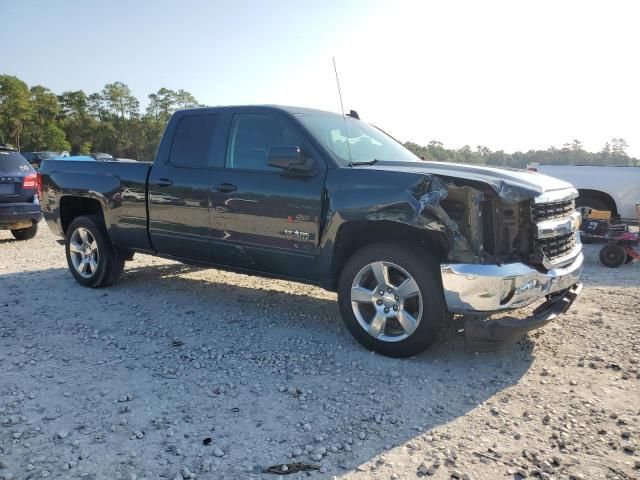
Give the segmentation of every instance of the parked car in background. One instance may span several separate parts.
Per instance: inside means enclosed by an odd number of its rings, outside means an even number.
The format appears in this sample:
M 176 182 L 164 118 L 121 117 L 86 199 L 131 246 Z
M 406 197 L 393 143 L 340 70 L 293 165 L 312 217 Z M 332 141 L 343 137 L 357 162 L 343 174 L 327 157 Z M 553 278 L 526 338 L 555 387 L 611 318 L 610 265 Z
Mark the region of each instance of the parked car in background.
M 42 160 L 58 157 L 61 155 L 60 153 L 51 151 L 41 151 L 39 152 L 21 152 L 21 154 L 35 169 L 39 169 L 41 165 Z
M 17 240 L 27 240 L 33 238 L 36 234 L 41 215 L 39 199 L 40 183 L 40 178 L 35 170 L 17 150 L 4 147 L 0 147 L 0 230 L 10 230 Z
M 468 347 L 473 351 L 497 348 L 518 339 L 525 332 L 543 326 L 567 310 L 581 289 L 580 277 L 583 260 L 574 203 L 577 191 L 564 181 L 524 171 L 423 161 L 380 130 L 354 117 L 301 108 L 267 106 L 192 109 L 175 112 L 165 130 L 154 163 L 136 162 L 46 160 L 42 168 L 44 217 L 53 231 L 64 238 L 69 271 L 80 284 L 95 288 L 115 283 L 133 252 L 150 253 L 184 262 L 316 284 L 338 293 L 340 312 L 349 331 L 366 347 L 388 356 L 416 355 L 437 339 L 440 324 L 453 313 L 467 315 L 464 329 Z M 491 313 L 514 310 L 535 303 L 541 304 L 526 318 L 484 319 Z
M 577 209 L 586 208 L 609 211 L 625 220 L 636 221 L 635 205 L 640 203 L 640 167 L 626 166 L 546 165 L 535 163 L 528 165 L 528 170 L 536 172 L 570 182 L 579 191 L 579 196 L 576 200 Z
M 113 159 L 113 156 L 109 154 L 101 152 L 93 152 L 95 153 L 91 153 L 90 156 L 97 160 L 108 160 Z
M 87 155 L 72 155 L 68 156 L 64 156 L 55 157 L 48 160 L 76 161 L 96 161 L 96 159 L 91 156 Z

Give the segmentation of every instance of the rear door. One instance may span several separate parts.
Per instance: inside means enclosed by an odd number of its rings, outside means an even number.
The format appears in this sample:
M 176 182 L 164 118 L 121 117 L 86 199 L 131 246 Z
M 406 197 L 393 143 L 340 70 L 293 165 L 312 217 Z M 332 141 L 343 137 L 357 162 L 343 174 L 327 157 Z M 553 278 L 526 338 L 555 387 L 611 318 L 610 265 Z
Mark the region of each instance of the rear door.
M 36 194 L 36 172 L 22 156 L 20 153 L 13 151 L 0 149 L 0 203 L 34 203 Z
M 212 262 L 298 278 L 310 279 L 315 277 L 322 195 L 326 170 L 323 159 L 312 149 L 303 132 L 283 113 L 271 110 L 238 109 L 231 117 L 223 170 L 219 171 L 218 179 L 212 186 L 211 231 L 211 254 Z M 315 161 L 315 172 L 310 175 L 293 175 L 266 164 L 270 147 L 298 146 Z
M 148 184 L 149 224 L 149 232 L 154 249 L 163 255 L 205 262 L 209 262 L 209 212 L 210 190 L 213 174 L 211 169 L 214 159 L 213 145 L 218 131 L 219 114 L 203 113 L 190 111 L 176 116 L 167 130 L 157 157 L 152 168 Z

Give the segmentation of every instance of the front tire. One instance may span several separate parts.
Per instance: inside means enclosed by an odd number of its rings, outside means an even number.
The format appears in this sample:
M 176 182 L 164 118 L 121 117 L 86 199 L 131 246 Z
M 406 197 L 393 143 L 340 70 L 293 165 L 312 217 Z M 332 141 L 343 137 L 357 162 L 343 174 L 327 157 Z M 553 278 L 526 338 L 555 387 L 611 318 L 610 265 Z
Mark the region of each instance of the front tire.
M 96 288 L 109 285 L 116 281 L 122 273 L 124 265 L 124 258 L 121 258 L 117 249 L 112 243 L 101 218 L 97 216 L 84 216 L 74 219 L 68 227 L 65 239 L 65 250 L 69 269 L 77 282 L 87 287 Z
M 437 339 L 446 311 L 438 264 L 427 252 L 417 249 L 412 245 L 399 243 L 381 243 L 365 246 L 354 254 L 345 264 L 338 283 L 338 301 L 343 321 L 356 340 L 366 348 L 387 356 L 398 357 L 409 357 L 424 351 Z
M 29 240 L 35 237 L 37 233 L 38 229 L 38 223 L 32 223 L 34 224 L 30 227 L 22 229 L 12 229 L 11 232 L 15 239 L 19 241 Z

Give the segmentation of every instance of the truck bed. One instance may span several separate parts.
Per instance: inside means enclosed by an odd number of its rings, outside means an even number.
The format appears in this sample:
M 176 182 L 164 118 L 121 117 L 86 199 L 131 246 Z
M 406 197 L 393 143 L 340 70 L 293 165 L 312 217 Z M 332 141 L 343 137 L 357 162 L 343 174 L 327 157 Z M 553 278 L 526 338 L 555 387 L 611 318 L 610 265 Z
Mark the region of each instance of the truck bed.
M 140 162 L 47 160 L 42 163 L 41 172 L 43 184 L 52 188 L 43 188 L 44 194 L 42 201 L 42 210 L 45 219 L 53 230 L 62 233 L 64 229 L 65 218 L 56 212 L 56 205 L 64 205 L 65 201 L 74 202 L 73 195 L 94 199 L 102 208 L 107 229 L 112 240 L 121 247 L 143 250 L 152 250 L 147 229 L 147 211 L 146 207 L 147 189 L 147 180 L 151 167 L 151 163 Z M 61 194 L 59 200 L 54 197 Z

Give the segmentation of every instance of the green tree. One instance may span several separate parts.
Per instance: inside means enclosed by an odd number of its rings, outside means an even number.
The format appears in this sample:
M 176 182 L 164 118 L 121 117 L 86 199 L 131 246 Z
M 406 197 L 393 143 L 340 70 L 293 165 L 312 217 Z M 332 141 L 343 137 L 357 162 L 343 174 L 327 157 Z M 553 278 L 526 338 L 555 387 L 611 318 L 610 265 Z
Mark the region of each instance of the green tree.
M 104 99 L 100 93 L 91 93 L 87 98 L 87 110 L 90 115 L 97 120 L 101 121 L 105 120 L 107 116 L 107 112 L 105 104 Z
M 427 150 L 429 154 L 430 158 L 439 161 L 450 161 L 451 159 L 450 152 L 446 150 L 443 146 L 442 142 L 436 141 L 430 141 L 427 146 Z
M 100 95 L 100 104 L 95 97 L 100 120 L 97 128 L 100 132 L 94 146 L 97 150 L 107 152 L 119 157 L 137 157 L 141 147 L 134 142 L 141 137 L 139 130 L 139 102 L 131 92 L 128 86 L 120 81 L 105 85 Z
M 93 142 L 93 138 L 97 123 L 96 119 L 91 115 L 89 100 L 85 92 L 81 90 L 65 92 L 59 96 L 60 108 L 59 121 L 71 146 L 70 146 L 72 154 L 87 154 L 91 152 Z
M 105 85 L 105 86 L 101 93 L 101 96 L 108 111 L 120 119 L 129 118 L 138 114 L 139 102 L 131 92 L 128 86 L 121 82 L 114 82 L 114 83 Z
M 627 151 L 628 146 L 627 142 L 622 138 L 613 138 L 611 142 L 612 144 L 612 153 L 615 155 L 623 156 L 627 156 L 626 149 Z
M 177 105 L 181 109 L 192 108 L 200 106 L 194 96 L 190 93 L 181 89 L 177 91 L 175 96 Z
M 41 86 L 35 86 L 30 89 L 31 118 L 26 122 L 24 130 L 24 148 L 28 150 L 65 150 L 70 147 L 69 143 L 66 139 L 65 133 L 58 123 L 57 118 L 60 108 L 58 98 L 49 90 Z
M 31 116 L 31 111 L 30 94 L 27 84 L 14 76 L 4 75 L 0 75 L 0 136 L 3 143 L 10 140 L 17 148 L 21 147 L 21 138 L 25 124 Z
M 485 159 L 492 153 L 490 149 L 487 147 L 480 145 L 479 145 L 475 148 L 477 148 L 477 151 L 480 156 Z

